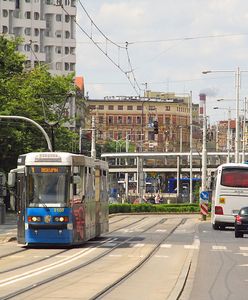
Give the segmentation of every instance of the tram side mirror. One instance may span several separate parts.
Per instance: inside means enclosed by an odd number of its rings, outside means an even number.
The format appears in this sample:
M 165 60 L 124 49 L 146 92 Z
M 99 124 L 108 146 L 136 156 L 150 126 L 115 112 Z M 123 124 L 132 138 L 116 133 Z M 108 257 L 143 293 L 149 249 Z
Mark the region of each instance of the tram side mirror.
M 79 184 L 81 180 L 80 176 L 78 175 L 73 175 L 73 184 Z
M 16 179 L 16 174 L 14 173 L 9 173 L 8 176 L 8 185 L 10 188 L 14 188 L 15 187 Z

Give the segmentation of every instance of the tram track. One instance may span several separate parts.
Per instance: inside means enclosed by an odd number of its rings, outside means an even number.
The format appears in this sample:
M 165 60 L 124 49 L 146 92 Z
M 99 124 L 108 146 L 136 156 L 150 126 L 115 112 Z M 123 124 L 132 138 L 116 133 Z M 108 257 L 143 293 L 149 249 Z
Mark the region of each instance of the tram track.
M 126 238 L 119 242 L 115 240 L 115 245 L 112 246 L 107 250 L 93 258 L 74 267 L 68 269 L 60 273 L 25 287 L 17 291 L 8 294 L 1 297 L 0 299 L 3 300 L 11 299 L 24 294 L 36 288 L 46 284 L 70 274 L 92 264 L 105 257 L 115 250 L 123 245 L 128 242 L 130 242 L 136 238 L 136 232 L 131 236 Z M 3 286 L 10 285 L 15 282 L 24 279 L 29 276 L 35 275 L 36 270 L 32 270 L 27 274 L 21 274 L 10 278 L 5 280 L 0 281 L 0 289 L 2 285 Z M 139 232 L 140 235 L 150 230 L 160 224 L 165 222 L 168 218 L 164 218 L 160 220 L 149 226 L 145 229 Z M 103 247 L 105 243 L 109 243 L 111 240 L 107 240 L 107 241 L 102 243 L 95 248 Z M 85 254 L 94 248 L 89 246 L 89 249 L 84 251 L 81 255 Z M 169 233 L 172 234 L 180 224 Z M 61 262 L 56 262 L 59 267 Z M 56 267 L 55 263 L 53 267 Z M 46 266 L 46 269 L 50 267 Z M 168 235 L 166 238 L 170 237 Z M 163 242 L 161 241 L 160 245 Z
M 49 257 L 44 257 L 38 260 L 25 264 L 20 265 L 20 266 L 7 269 L 3 271 L 0 271 L 0 275 L 2 274 L 6 274 L 10 272 L 15 271 L 19 269 L 23 268 L 45 261 L 62 254 L 67 252 L 71 250 L 72 247 L 69 248 L 71 249 L 66 249 L 57 253 L 53 254 L 54 255 L 49 255 Z M 107 236 L 113 233 L 114 232 L 121 230 L 121 229 L 129 227 L 142 221 L 148 217 L 142 217 L 144 218 L 140 219 L 128 224 L 128 226 L 126 225 L 124 225 L 113 230 L 108 232 L 106 236 Z M 13 252 L 12 253 L 0 256 L 0 259 L 10 257 L 23 252 L 26 251 L 31 251 L 35 248 L 26 248 Z M 87 241 L 86 243 L 82 245 L 76 246 L 73 248 L 80 247 L 87 245 Z M 109 239 L 107 239 L 106 243 L 109 242 Z M 121 220 L 125 219 L 127 218 L 123 218 Z
M 145 263 L 149 261 L 152 257 L 159 249 L 162 243 L 164 243 L 174 232 L 180 225 L 183 225 L 186 220 L 186 218 L 185 218 L 180 221 L 180 223 L 175 226 L 167 235 L 160 240 L 150 252 L 148 252 L 146 256 L 135 266 L 131 269 L 125 274 L 114 282 L 92 297 L 91 296 L 90 300 L 95 300 L 100 299 L 108 294 L 112 291 L 119 285 L 129 278 L 130 277 L 142 267 Z

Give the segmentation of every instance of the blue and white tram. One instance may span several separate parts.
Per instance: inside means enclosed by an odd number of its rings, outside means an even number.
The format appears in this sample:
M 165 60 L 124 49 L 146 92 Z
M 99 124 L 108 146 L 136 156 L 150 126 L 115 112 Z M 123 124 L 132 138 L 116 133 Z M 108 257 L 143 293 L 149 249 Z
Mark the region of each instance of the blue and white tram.
M 18 243 L 27 245 L 42 244 L 71 245 L 75 245 L 80 244 L 101 234 L 108 231 L 108 166 L 106 162 L 94 159 L 86 156 L 68 153 L 58 152 L 36 152 L 19 156 L 17 169 L 11 171 L 9 177 L 9 185 L 16 188 L 16 203 L 18 215 L 17 239 Z

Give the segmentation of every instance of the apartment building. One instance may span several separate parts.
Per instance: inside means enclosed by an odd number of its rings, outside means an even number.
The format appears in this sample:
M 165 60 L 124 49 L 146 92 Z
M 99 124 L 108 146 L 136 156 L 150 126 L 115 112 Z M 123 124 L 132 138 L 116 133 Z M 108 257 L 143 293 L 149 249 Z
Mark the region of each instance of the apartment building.
M 76 49 L 75 24 L 74 19 L 76 16 L 76 0 L 0 0 L 0 33 L 6 35 L 14 36 L 23 38 L 23 42 L 18 49 L 20 52 L 24 53 L 27 59 L 26 64 L 26 68 L 33 67 L 37 64 L 47 64 L 51 74 L 60 75 L 65 75 L 71 72 L 75 71 L 76 55 Z M 63 9 L 61 5 L 63 3 Z
M 153 98 L 147 97 L 106 97 L 103 99 L 88 99 L 87 101 L 90 111 L 91 116 L 95 117 L 97 132 L 97 143 L 104 143 L 109 140 L 119 141 L 127 139 L 135 145 L 137 151 L 181 151 L 189 151 L 190 133 L 190 117 L 189 96 L 182 96 L 171 93 L 169 94 L 163 94 L 163 97 L 157 97 Z M 193 145 L 199 138 L 200 133 L 199 124 L 199 104 L 193 104 Z M 158 121 L 158 134 L 154 134 L 154 121 Z

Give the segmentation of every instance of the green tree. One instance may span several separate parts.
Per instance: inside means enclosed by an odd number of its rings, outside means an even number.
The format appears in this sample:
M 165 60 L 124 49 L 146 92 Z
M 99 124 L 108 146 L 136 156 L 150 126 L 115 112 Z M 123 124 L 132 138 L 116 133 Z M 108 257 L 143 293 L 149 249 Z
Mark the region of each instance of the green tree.
M 73 80 L 74 74 L 66 76 L 52 76 L 44 65 L 38 66 L 31 70 L 24 70 L 25 57 L 16 50 L 21 41 L 17 39 L 9 39 L 0 35 L 0 115 L 17 115 L 29 118 L 37 122 L 49 133 L 52 127 L 47 124 L 56 124 L 56 127 L 54 127 L 57 151 L 71 151 L 72 147 L 72 142 L 78 138 L 77 134 L 64 127 L 63 124 L 69 120 L 65 113 L 65 106 L 71 94 L 75 93 L 76 89 Z M 3 169 L 7 171 L 16 166 L 17 157 L 21 154 L 33 151 L 47 151 L 47 146 L 46 142 L 40 131 L 30 123 L 14 120 L 2 119 L 0 123 L 0 164 Z M 83 101 L 78 99 L 77 101 Z

